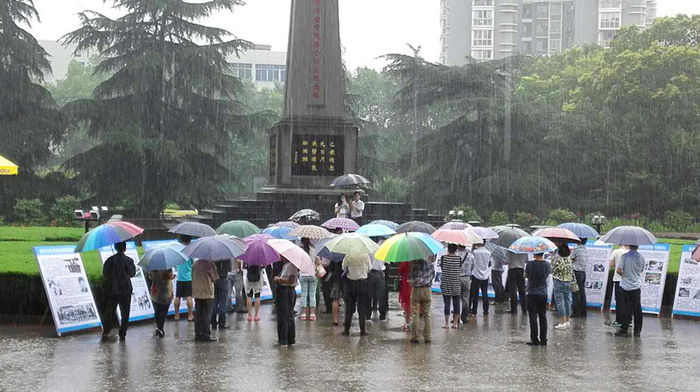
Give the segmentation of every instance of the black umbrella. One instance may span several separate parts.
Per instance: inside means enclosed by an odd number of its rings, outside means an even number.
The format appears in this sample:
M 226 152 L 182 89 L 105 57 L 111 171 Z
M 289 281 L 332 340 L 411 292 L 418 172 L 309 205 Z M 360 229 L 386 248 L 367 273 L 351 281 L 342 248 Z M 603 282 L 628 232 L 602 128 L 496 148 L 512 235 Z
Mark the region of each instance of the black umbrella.
M 308 209 L 304 209 L 299 211 L 298 211 L 291 216 L 289 220 L 294 222 L 298 222 L 304 219 L 307 221 L 320 221 L 320 214 L 314 210 Z
M 196 222 L 183 222 L 178 224 L 169 230 L 170 233 L 190 236 L 191 237 L 208 237 L 216 235 L 216 233 L 213 228 L 205 224 L 200 223 Z
M 531 236 L 527 232 L 513 225 L 508 225 L 504 226 L 495 226 L 491 228 L 494 231 L 499 235 L 499 238 L 492 241 L 493 244 L 506 248 L 507 248 L 514 242 L 518 239 L 524 237 Z
M 331 187 L 340 188 L 353 187 L 366 185 L 370 184 L 369 180 L 362 176 L 357 174 L 346 174 L 336 178 L 330 185 Z
M 431 234 L 436 231 L 436 228 L 430 224 L 424 222 L 418 221 L 412 221 L 401 224 L 397 229 L 397 233 L 418 232 L 426 233 L 427 234 Z

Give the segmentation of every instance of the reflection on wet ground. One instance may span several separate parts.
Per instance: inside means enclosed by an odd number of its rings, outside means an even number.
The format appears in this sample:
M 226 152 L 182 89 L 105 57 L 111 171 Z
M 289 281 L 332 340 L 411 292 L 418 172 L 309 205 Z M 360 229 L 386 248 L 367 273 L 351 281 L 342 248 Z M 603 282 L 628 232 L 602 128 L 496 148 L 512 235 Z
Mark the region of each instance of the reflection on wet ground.
M 374 320 L 369 328 L 370 336 L 360 338 L 356 320 L 350 337 L 340 336 L 341 327 L 332 327 L 329 315 L 322 315 L 317 322 L 297 322 L 297 345 L 289 350 L 276 347 L 276 326 L 270 305 L 263 305 L 263 321 L 249 324 L 242 315 L 233 315 L 231 329 L 219 332 L 217 343 L 194 343 L 192 323 L 167 321 L 165 339 L 154 338 L 151 323 L 132 325 L 125 343 L 114 341 L 101 343 L 99 331 L 55 338 L 50 327 L 0 325 L 0 390 L 14 391 L 29 390 L 301 390 L 311 388 L 315 390 L 513 390 L 697 390 L 700 386 L 700 322 L 689 320 L 670 320 L 646 316 L 642 338 L 616 338 L 605 324 L 609 314 L 591 311 L 587 320 L 573 319 L 571 330 L 551 331 L 548 347 L 529 347 L 524 344 L 528 337 L 527 316 L 506 314 L 501 306 L 487 318 L 480 315 L 460 331 L 440 329 L 442 300 L 435 295 L 433 310 L 433 344 L 411 344 L 402 330 L 403 319 L 399 310 L 391 310 L 388 321 Z M 555 315 L 549 313 L 550 329 Z

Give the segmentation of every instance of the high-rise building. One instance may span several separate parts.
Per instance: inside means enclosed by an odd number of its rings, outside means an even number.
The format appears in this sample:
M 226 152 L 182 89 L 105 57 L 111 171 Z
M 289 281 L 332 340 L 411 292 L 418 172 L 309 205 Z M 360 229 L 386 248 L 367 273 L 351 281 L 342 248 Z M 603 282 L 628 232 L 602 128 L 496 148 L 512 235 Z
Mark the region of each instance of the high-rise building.
M 657 0 L 441 0 L 441 51 L 440 62 L 449 65 L 460 65 L 466 63 L 468 59 L 483 60 L 502 58 L 515 53 L 538 55 L 552 55 L 577 45 L 596 44 L 607 46 L 620 28 L 624 26 L 635 25 L 645 28 L 651 25 L 656 15 Z

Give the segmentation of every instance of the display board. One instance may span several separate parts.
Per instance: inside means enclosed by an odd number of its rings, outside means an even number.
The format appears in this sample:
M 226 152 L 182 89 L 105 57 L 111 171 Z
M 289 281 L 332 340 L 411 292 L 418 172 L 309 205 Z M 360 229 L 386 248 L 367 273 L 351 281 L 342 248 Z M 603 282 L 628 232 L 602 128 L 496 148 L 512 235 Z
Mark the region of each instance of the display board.
M 297 176 L 338 176 L 344 174 L 344 137 L 339 135 L 311 135 L 293 134 L 292 139 L 292 175 Z
M 700 260 L 694 260 L 691 256 L 697 245 L 684 245 L 682 250 L 674 303 L 672 315 L 678 315 L 700 317 Z
M 80 254 L 74 252 L 75 245 L 64 245 L 62 246 L 37 246 L 33 248 L 42 281 L 44 286 L 58 336 L 68 332 L 99 327 L 102 326 L 98 310 L 88 282 L 84 266 Z
M 144 251 L 160 246 L 179 243 L 175 240 L 160 240 L 158 241 L 143 241 L 142 244 Z M 187 305 L 185 300 L 182 300 L 180 303 L 179 313 L 187 313 Z M 175 279 L 173 281 L 173 291 L 176 297 L 177 295 L 176 291 L 177 271 L 176 267 L 173 271 L 175 275 Z M 174 303 L 171 301 L 168 312 L 168 315 L 175 315 Z
M 132 293 L 130 314 L 129 315 L 129 322 L 154 318 L 154 309 L 152 304 L 148 285 L 145 278 L 143 270 L 138 265 L 139 257 L 136 245 L 133 241 L 128 241 L 126 247 L 125 255 L 131 258 L 135 265 L 136 274 L 131 279 L 133 289 Z M 98 252 L 103 265 L 107 259 L 116 253 L 113 246 L 109 245 L 100 248 Z M 121 321 L 121 313 L 117 309 L 117 316 Z
M 604 305 L 608 279 L 610 268 L 609 259 L 613 249 L 612 245 L 596 245 L 592 242 L 588 242 L 585 246 L 587 253 L 587 257 L 588 261 L 586 269 L 586 279 L 585 288 L 579 287 L 586 290 L 586 296 L 587 306 L 595 308 L 602 309 Z
M 670 244 L 655 244 L 657 245 L 639 246 L 639 253 L 646 259 L 646 265 L 643 277 L 643 282 L 641 288 L 641 300 L 643 313 L 660 314 L 663 294 L 668 267 L 670 250 Z M 611 299 L 611 304 L 610 309 L 615 311 L 616 307 L 615 296 L 613 295 Z

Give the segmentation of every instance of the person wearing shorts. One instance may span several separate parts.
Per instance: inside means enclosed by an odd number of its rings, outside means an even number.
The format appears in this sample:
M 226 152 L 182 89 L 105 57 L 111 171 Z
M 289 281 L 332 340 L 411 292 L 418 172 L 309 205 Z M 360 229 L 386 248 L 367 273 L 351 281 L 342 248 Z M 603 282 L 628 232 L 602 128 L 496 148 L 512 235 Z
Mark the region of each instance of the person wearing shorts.
M 174 320 L 180 320 L 180 307 L 181 299 L 184 298 L 186 302 L 188 317 L 188 322 L 194 322 L 194 317 L 193 313 L 194 305 L 192 294 L 192 276 L 193 260 L 188 258 L 188 261 L 177 266 L 176 285 L 175 297 L 173 303 L 175 311 Z M 180 243 L 186 246 L 191 243 L 191 237 L 183 235 L 178 239 Z
M 253 266 L 243 265 L 246 269 L 244 282 L 246 295 L 247 315 L 248 313 L 247 322 L 256 321 L 260 321 L 259 313 L 261 301 L 260 297 L 263 284 L 262 273 L 263 269 L 258 266 Z M 253 304 L 254 299 L 255 300 L 254 307 L 254 317 L 252 312 Z M 255 269 L 257 269 L 257 274 L 255 273 Z

